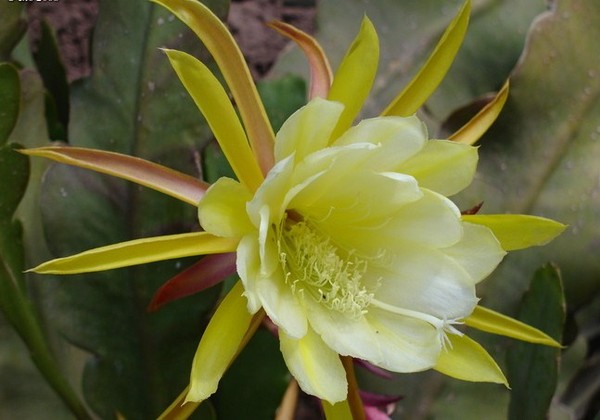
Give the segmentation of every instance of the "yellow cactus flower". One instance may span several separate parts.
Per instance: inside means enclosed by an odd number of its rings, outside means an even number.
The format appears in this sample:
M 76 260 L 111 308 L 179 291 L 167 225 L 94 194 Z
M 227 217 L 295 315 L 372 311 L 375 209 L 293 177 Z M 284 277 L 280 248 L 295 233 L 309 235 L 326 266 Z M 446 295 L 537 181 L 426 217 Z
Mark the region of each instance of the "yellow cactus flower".
M 355 357 L 395 372 L 416 372 L 434 367 L 451 334 L 462 335 L 454 326 L 469 316 L 477 304 L 475 285 L 489 274 L 506 254 L 489 228 L 463 221 L 459 209 L 443 195 L 459 191 L 471 182 L 478 156 L 474 147 L 446 141 L 428 140 L 424 125 L 415 117 L 381 117 L 365 120 L 345 132 L 329 145 L 329 139 L 343 112 L 341 103 L 316 98 L 292 115 L 277 134 L 275 145 L 275 165 L 254 195 L 233 179 L 222 178 L 210 187 L 198 206 L 201 226 L 216 236 L 238 238 L 237 269 L 243 283 L 249 311 L 255 314 L 261 307 L 278 327 L 282 353 L 289 369 L 305 391 L 333 403 L 346 399 L 346 377 L 337 354 Z M 446 149 L 455 159 L 425 165 L 441 149 Z M 455 174 L 437 183 L 435 174 Z M 325 361 L 316 372 L 313 368 L 313 360 Z
M 461 332 L 460 324 L 545 345 L 559 345 L 542 332 L 477 305 L 476 284 L 490 274 L 509 250 L 544 244 L 560 233 L 565 226 L 545 218 L 519 215 L 464 215 L 448 197 L 466 188 L 474 177 L 478 156 L 473 144 L 494 121 L 507 97 L 507 84 L 494 100 L 449 140 L 430 139 L 424 125 L 414 114 L 444 77 L 462 41 L 468 22 L 470 3 L 466 2 L 415 79 L 378 116 L 353 124 L 373 83 L 377 68 L 378 42 L 375 30 L 367 17 L 334 77 L 324 54 L 315 39 L 288 25 L 274 22 L 273 28 L 296 41 L 305 52 L 311 66 L 310 102 L 294 113 L 274 135 L 241 54 L 226 27 L 204 6 L 195 0 L 158 0 L 195 31 L 216 59 L 239 109 L 239 117 L 222 85 L 203 63 L 183 52 L 166 50 L 174 69 L 205 116 L 238 178 L 221 178 L 211 186 L 147 161 L 107 152 L 60 147 L 34 149 L 24 152 L 118 176 L 164 192 L 196 206 L 203 232 L 134 240 L 43 263 L 32 271 L 65 274 L 107 269 L 183 256 L 215 254 L 202 260 L 208 284 L 228 270 L 214 267 L 233 266 L 232 252 L 236 253 L 235 267 L 240 279 L 220 305 L 201 339 L 192 367 L 190 385 L 164 414 L 185 416 L 216 391 L 220 378 L 266 314 L 278 328 L 281 351 L 287 366 L 303 390 L 326 401 L 325 412 L 330 418 L 360 411 L 360 403 L 346 400 L 356 394 L 342 355 L 361 359 L 394 372 L 415 372 L 432 368 L 459 379 L 507 383 L 503 373 L 483 348 Z M 185 291 L 166 290 L 176 296 L 199 289 L 186 283 L 185 275 L 176 281 Z

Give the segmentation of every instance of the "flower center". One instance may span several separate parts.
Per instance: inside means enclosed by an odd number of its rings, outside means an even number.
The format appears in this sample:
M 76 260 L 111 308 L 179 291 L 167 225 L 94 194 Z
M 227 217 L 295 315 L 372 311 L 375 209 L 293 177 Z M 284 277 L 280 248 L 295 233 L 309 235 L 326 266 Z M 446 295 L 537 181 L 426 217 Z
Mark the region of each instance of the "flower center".
M 290 217 L 284 221 L 279 231 L 278 247 L 280 261 L 285 274 L 285 281 L 290 285 L 293 292 L 302 296 L 307 293 L 317 301 L 332 309 L 352 317 L 358 317 L 366 313 L 373 296 L 361 282 L 363 276 L 367 268 L 367 262 L 341 249 L 332 243 L 331 239 L 319 232 L 307 222 L 296 217 Z

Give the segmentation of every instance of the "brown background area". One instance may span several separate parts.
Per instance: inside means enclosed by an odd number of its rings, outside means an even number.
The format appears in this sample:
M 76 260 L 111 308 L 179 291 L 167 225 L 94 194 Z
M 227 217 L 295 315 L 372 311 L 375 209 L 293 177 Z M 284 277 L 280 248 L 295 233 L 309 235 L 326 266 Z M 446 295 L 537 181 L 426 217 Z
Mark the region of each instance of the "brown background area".
M 231 31 L 236 38 L 256 79 L 265 75 L 271 67 L 280 51 L 285 47 L 288 41 L 263 24 L 274 19 L 284 21 L 312 33 L 315 10 L 315 0 L 238 0 L 231 3 L 228 21 Z M 98 0 L 60 0 L 55 2 L 33 2 L 28 4 L 29 31 L 28 35 L 34 49 L 40 32 L 40 21 L 44 18 L 55 31 L 69 82 L 88 76 L 91 72 L 89 48 L 92 29 L 98 14 Z

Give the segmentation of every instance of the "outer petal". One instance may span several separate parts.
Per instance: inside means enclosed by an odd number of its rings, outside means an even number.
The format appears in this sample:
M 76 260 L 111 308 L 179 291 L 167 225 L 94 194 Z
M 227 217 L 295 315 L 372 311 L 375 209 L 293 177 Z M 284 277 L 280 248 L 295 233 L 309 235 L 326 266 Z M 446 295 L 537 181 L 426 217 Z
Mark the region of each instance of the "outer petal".
M 245 299 L 242 294 L 243 290 L 243 285 L 239 281 L 225 298 L 211 319 L 203 335 L 193 360 L 191 373 L 190 386 L 186 401 L 203 401 L 217 390 L 218 383 L 225 371 L 232 361 L 249 327 L 253 316 L 246 310 Z
M 198 216 L 201 226 L 207 231 L 217 236 L 226 237 L 236 237 L 238 238 L 256 229 L 251 223 L 246 212 L 246 203 L 251 200 L 252 196 L 248 189 L 235 180 L 223 177 L 216 181 L 208 190 L 203 198 L 198 205 Z
M 234 239 L 216 237 L 206 232 L 197 232 L 184 234 L 168 235 L 150 238 L 144 238 L 93 249 L 71 256 L 48 261 L 28 271 L 44 274 L 73 274 L 100 271 L 177 258 L 207 254 L 214 254 L 234 251 L 238 241 Z
M 510 251 L 548 243 L 562 232 L 567 227 L 557 221 L 535 216 L 502 214 L 500 215 L 467 215 L 463 216 L 463 220 L 476 224 L 487 226 L 492 231 L 501 244 L 503 249 Z
M 429 140 L 421 152 L 394 168 L 399 172 L 412 175 L 418 180 L 421 187 L 430 189 L 449 197 L 467 187 L 471 182 L 475 173 L 478 158 L 477 149 L 471 146 L 440 140 Z
M 332 404 L 346 399 L 347 391 L 347 383 L 345 371 L 337 353 L 330 349 L 313 330 L 309 328 L 306 335 L 300 339 L 291 338 L 282 331 L 279 336 L 281 350 L 286 364 L 291 374 L 295 377 L 303 391 L 327 401 Z
M 451 346 L 446 351 L 442 351 L 438 360 L 435 366 L 435 370 L 452 377 L 467 381 L 500 383 L 508 386 L 507 380 L 499 367 L 487 351 L 476 342 L 465 335 L 461 336 L 453 335 L 449 335 Z
M 459 263 L 469 274 L 475 284 L 487 277 L 497 266 L 506 254 L 491 231 L 483 226 L 479 226 L 468 223 L 463 223 L 464 236 L 462 240 L 456 244 L 442 251 Z
M 342 104 L 336 102 L 328 101 L 319 98 L 315 98 L 288 118 L 277 134 L 275 145 L 275 158 L 277 162 L 295 153 L 296 160 L 300 161 L 307 155 L 318 150 L 322 149 L 327 146 L 333 130 L 337 123 L 344 108 Z

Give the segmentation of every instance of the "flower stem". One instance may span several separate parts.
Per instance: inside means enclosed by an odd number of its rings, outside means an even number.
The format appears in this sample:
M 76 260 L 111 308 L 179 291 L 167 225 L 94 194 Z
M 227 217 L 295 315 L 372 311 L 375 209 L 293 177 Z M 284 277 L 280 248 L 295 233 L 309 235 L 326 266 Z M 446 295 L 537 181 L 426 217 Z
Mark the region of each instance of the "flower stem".
M 354 363 L 352 357 L 348 356 L 340 356 L 341 360 L 345 370 L 348 384 L 348 402 L 353 420 L 365 420 L 365 413 L 361 398 L 360 398 L 358 385 L 355 374 L 354 367 Z

